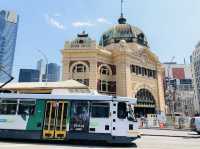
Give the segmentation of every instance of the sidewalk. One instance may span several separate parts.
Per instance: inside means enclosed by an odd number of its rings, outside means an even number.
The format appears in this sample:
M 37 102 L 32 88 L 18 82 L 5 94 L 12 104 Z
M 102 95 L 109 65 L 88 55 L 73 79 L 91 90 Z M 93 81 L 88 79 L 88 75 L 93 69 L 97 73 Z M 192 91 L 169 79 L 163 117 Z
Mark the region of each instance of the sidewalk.
M 179 129 L 173 127 L 169 128 L 170 127 L 166 128 L 168 127 L 164 128 L 154 127 L 152 128 L 139 128 L 142 129 L 146 129 L 159 130 L 165 130 L 178 131 L 190 131 L 190 129 L 189 128 Z
M 164 129 L 158 129 L 154 128 L 156 129 L 140 129 L 141 133 L 142 131 L 143 136 L 156 136 L 171 137 L 181 137 L 196 138 L 200 138 L 200 135 L 198 135 L 194 132 L 192 132 L 188 130 L 182 130 L 184 131 L 176 130 L 172 130 L 168 129 L 170 130 Z

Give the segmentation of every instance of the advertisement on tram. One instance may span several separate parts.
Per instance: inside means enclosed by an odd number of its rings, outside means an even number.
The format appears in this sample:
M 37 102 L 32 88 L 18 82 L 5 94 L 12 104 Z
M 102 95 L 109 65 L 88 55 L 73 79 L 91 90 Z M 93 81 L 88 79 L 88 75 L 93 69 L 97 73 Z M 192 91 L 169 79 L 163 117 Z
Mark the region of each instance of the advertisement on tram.
M 70 127 L 70 131 L 79 131 L 88 132 L 89 128 L 89 102 L 85 101 L 73 101 L 71 105 L 71 114 Z

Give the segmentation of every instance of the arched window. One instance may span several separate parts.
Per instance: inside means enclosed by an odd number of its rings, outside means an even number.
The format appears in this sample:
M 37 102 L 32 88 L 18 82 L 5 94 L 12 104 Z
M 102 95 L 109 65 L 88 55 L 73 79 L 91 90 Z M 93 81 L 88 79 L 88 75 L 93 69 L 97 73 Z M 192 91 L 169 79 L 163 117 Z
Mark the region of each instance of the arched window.
M 97 68 L 99 68 L 98 70 L 99 78 L 98 82 L 100 83 L 96 84 L 99 86 L 97 87 L 99 92 L 103 93 L 107 93 L 111 94 L 116 92 L 116 81 L 113 81 L 112 79 L 112 75 L 113 75 L 111 67 L 107 64 L 102 64 Z
M 109 77 L 110 73 L 108 67 L 104 66 L 102 66 L 100 70 L 100 74 L 103 75 L 108 75 Z
M 71 79 L 73 79 L 79 82 L 88 86 L 89 86 L 89 74 L 88 76 L 89 69 L 89 65 L 88 67 L 87 63 L 80 61 L 78 61 L 74 63 L 70 66 Z
M 136 105 L 134 110 L 136 117 L 143 117 L 145 116 L 146 118 L 147 114 L 155 114 L 156 112 L 156 106 L 155 99 L 151 92 L 149 90 L 142 88 L 144 89 L 141 89 L 137 92 L 135 96 L 137 99 L 137 105 Z
M 99 67 L 99 71 L 100 75 L 104 75 L 108 76 L 112 75 L 112 71 L 111 67 L 107 64 L 101 64 Z
M 82 64 L 76 64 L 73 68 L 73 73 L 77 73 L 86 72 L 86 66 Z
M 145 89 L 140 89 L 137 93 L 135 97 L 136 97 L 138 101 L 137 100 L 138 104 L 148 104 L 155 105 L 155 100 L 152 94 L 149 90 Z

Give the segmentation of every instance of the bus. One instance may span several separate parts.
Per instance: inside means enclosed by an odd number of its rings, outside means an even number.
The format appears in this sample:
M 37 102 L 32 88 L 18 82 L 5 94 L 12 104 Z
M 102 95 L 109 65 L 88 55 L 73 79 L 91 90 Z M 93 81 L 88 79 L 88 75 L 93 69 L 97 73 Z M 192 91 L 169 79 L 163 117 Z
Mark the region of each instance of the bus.
M 104 95 L 86 94 L 70 94 L 66 95 L 44 94 L 30 94 L 8 93 L 0 93 L 0 139 L 11 139 L 56 140 L 64 141 L 73 140 L 86 140 L 105 141 L 109 143 L 130 143 L 140 137 L 142 136 L 138 129 L 138 124 L 134 114 L 134 106 L 136 103 L 136 98 L 120 97 L 116 97 Z

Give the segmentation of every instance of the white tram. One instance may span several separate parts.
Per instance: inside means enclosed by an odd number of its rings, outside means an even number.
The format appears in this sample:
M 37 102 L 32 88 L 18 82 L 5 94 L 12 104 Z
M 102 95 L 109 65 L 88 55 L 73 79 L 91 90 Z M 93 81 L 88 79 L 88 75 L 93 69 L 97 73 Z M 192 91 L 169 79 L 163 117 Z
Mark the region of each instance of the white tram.
M 106 141 L 110 143 L 130 143 L 141 136 L 138 130 L 138 124 L 134 114 L 134 104 L 136 104 L 136 98 L 118 97 L 106 96 L 102 95 L 84 94 L 70 94 L 64 95 L 42 94 L 16 94 L 8 93 L 10 94 L 0 93 L 0 138 L 21 139 L 48 140 L 58 140 L 62 141 L 73 140 L 97 140 Z

